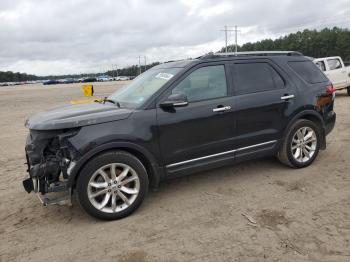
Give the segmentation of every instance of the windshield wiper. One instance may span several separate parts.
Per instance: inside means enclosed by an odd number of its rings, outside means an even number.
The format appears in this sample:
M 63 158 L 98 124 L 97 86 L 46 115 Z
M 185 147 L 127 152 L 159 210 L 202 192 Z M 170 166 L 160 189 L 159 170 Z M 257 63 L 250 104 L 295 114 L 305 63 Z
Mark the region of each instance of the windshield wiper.
M 108 97 L 105 97 L 102 101 L 103 105 L 104 104 L 107 102 L 113 103 L 114 104 L 118 106 L 119 109 L 121 107 L 119 102 L 111 99 L 108 99 Z

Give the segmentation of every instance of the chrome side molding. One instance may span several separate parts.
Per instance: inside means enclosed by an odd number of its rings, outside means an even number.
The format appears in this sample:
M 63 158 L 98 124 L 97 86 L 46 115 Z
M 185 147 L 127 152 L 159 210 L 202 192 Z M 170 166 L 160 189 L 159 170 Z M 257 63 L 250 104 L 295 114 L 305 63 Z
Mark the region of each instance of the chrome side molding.
M 260 146 L 265 145 L 271 144 L 277 142 L 277 140 L 273 140 L 271 141 L 264 142 L 262 143 L 256 144 L 249 146 L 236 149 L 222 152 L 214 154 L 201 157 L 183 161 L 167 165 L 166 168 L 174 167 L 177 166 L 189 163 L 206 159 L 215 157 L 232 153 L 237 152 L 248 149 Z

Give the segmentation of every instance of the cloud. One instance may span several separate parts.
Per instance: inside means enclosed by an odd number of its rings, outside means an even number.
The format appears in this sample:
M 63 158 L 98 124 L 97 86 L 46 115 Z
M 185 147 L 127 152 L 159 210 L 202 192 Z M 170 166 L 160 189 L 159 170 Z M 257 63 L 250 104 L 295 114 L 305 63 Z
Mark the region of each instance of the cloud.
M 108 69 L 115 63 L 120 67 L 138 63 L 138 55 L 146 55 L 149 62 L 161 61 L 198 56 L 209 51 L 216 51 L 224 45 L 224 34 L 220 31 L 224 25 L 238 25 L 241 31 L 239 35 L 239 44 L 249 41 L 261 40 L 266 37 L 275 37 L 306 28 L 322 28 L 326 26 L 335 26 L 350 27 L 350 0 L 331 1 L 323 0 L 291 0 L 279 1 L 267 0 L 263 1 L 255 0 L 234 1 L 218 0 L 184 0 L 170 1 L 154 0 L 144 1 L 138 0 L 122 1 L 102 0 L 98 1 L 78 0 L 1 0 L 0 5 L 0 70 L 8 70 L 19 71 L 41 75 L 87 72 L 97 72 Z M 230 35 L 230 44 L 234 38 Z

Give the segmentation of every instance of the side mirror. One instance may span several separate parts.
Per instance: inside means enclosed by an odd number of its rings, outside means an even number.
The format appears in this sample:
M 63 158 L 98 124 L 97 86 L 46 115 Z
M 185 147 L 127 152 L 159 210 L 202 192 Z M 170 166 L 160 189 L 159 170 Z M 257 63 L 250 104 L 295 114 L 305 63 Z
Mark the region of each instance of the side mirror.
M 178 93 L 180 94 L 171 94 L 166 101 L 162 102 L 160 105 L 160 106 L 165 108 L 174 107 L 180 107 L 187 106 L 188 104 L 187 96 L 184 94 Z

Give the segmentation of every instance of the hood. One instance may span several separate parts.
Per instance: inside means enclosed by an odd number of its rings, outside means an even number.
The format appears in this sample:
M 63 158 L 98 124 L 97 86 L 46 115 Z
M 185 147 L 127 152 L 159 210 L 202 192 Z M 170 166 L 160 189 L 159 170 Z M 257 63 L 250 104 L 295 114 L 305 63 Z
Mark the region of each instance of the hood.
M 55 108 L 47 111 L 36 114 L 26 121 L 25 126 L 30 129 L 37 130 L 47 130 L 62 129 L 78 127 L 96 124 L 113 121 L 126 119 L 134 110 L 118 108 L 116 105 L 108 103 L 105 104 L 93 102 L 90 103 L 85 103 Z

